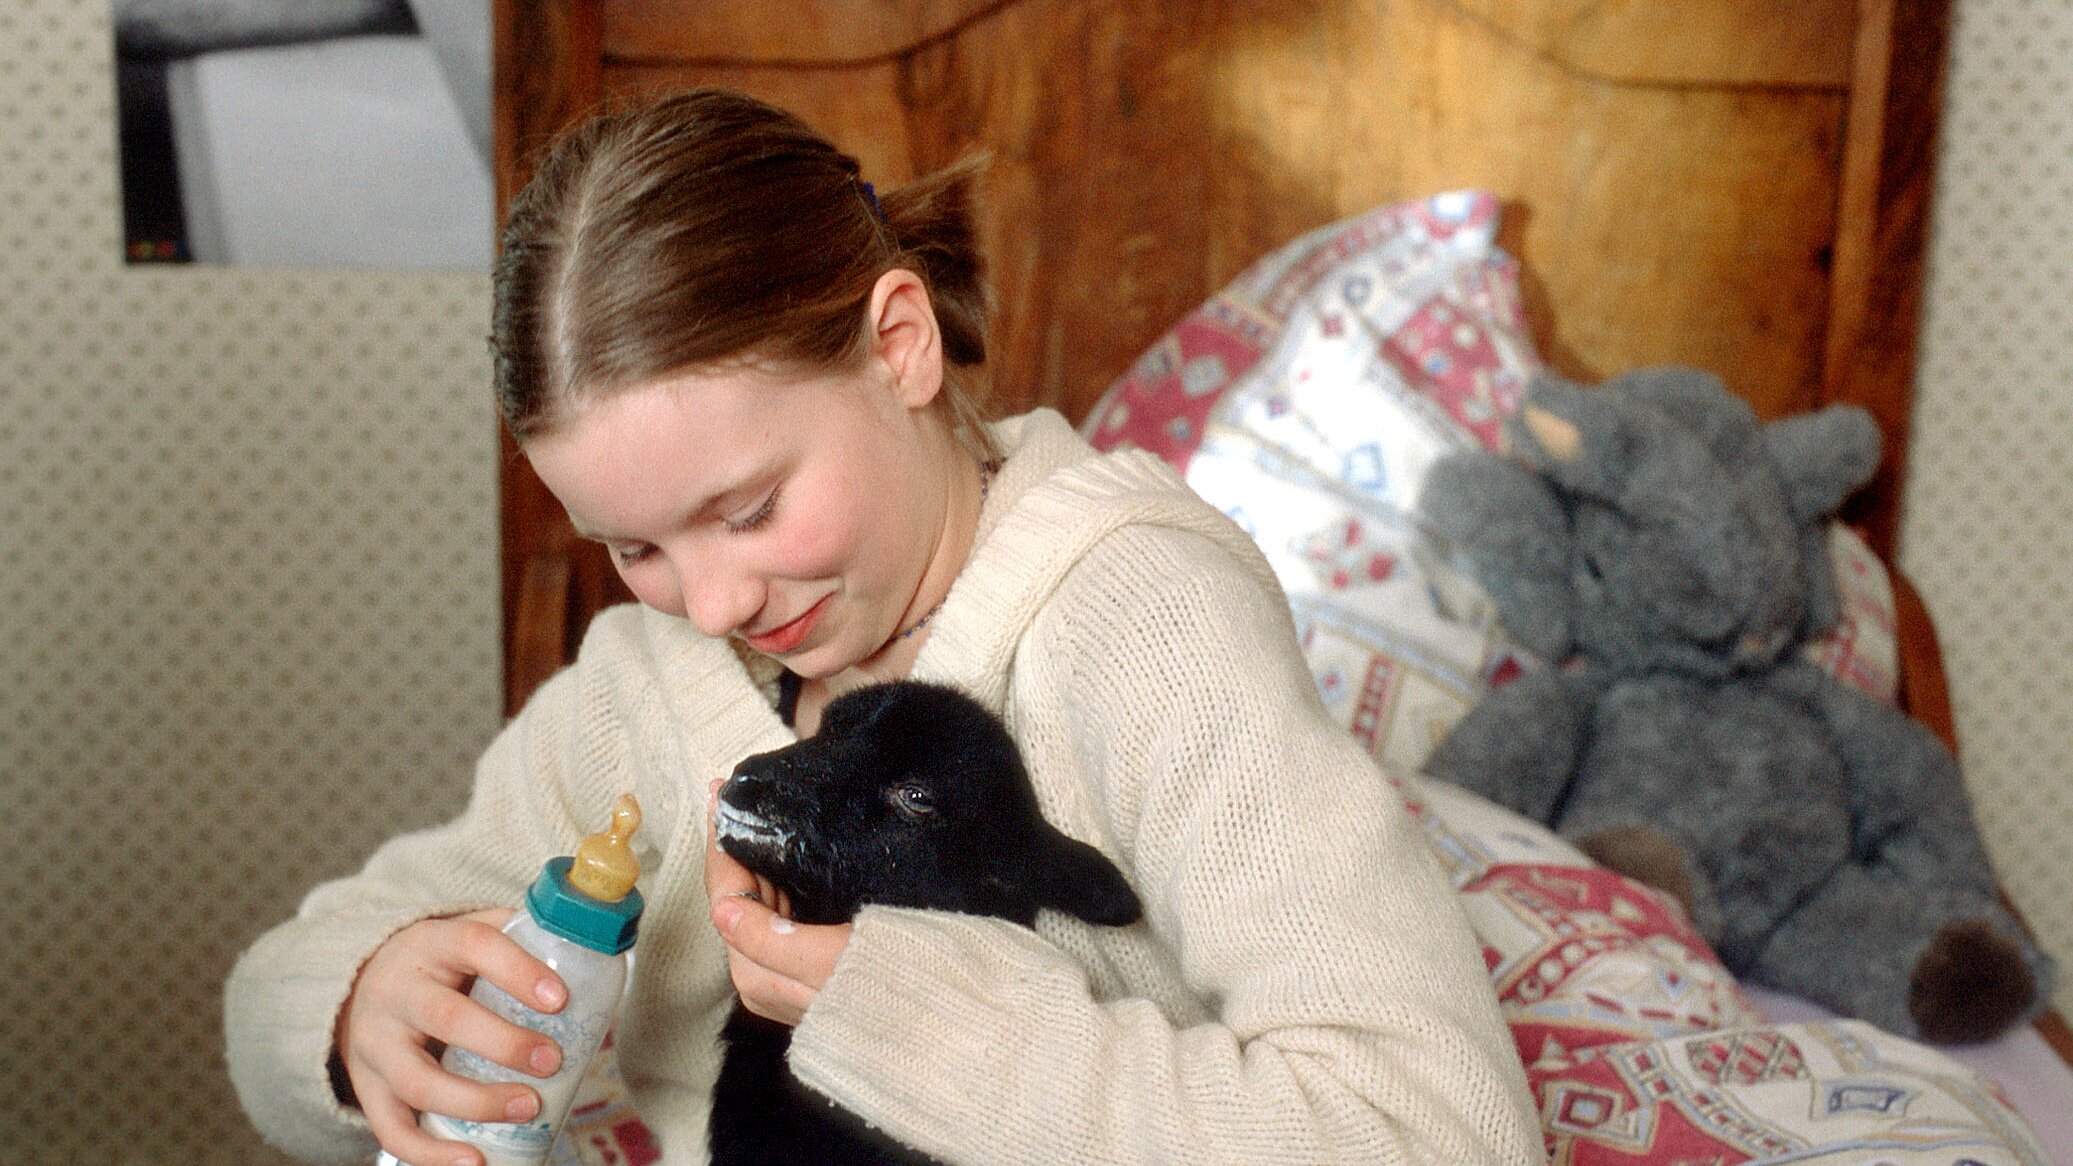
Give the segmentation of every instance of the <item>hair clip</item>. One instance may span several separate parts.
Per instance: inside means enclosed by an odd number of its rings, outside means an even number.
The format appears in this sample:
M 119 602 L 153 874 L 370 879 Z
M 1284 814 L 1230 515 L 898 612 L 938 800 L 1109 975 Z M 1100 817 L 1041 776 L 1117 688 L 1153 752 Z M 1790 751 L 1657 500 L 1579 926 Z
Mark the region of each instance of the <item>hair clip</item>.
M 872 184 L 867 181 L 858 180 L 858 184 L 873 213 L 882 223 L 888 221 Z

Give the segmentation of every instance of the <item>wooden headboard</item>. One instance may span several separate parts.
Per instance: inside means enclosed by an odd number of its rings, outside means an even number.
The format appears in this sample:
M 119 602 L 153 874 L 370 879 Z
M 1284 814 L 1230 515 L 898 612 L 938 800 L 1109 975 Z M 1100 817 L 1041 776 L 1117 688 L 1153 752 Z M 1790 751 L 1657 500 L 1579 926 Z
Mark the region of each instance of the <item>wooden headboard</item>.
M 862 160 L 866 179 L 888 186 L 981 149 L 991 152 L 984 231 L 1000 305 L 991 362 L 996 410 L 1051 404 L 1076 420 L 1152 340 L 1259 256 L 1306 230 L 1385 202 L 1472 186 L 1505 200 L 1501 245 L 1521 259 L 1530 321 L 1543 356 L 1568 375 L 1594 381 L 1644 363 L 1682 362 L 1717 370 L 1766 417 L 1847 400 L 1874 411 L 1888 440 L 1886 466 L 1849 516 L 1890 554 L 1903 472 L 1947 0 L 1192 0 L 496 0 L 496 129 L 500 202 L 508 201 L 546 137 L 602 100 L 712 83 L 743 89 L 797 111 Z M 512 455 L 504 490 L 507 639 L 512 700 L 522 698 L 616 583 L 602 557 L 571 543 L 558 508 Z

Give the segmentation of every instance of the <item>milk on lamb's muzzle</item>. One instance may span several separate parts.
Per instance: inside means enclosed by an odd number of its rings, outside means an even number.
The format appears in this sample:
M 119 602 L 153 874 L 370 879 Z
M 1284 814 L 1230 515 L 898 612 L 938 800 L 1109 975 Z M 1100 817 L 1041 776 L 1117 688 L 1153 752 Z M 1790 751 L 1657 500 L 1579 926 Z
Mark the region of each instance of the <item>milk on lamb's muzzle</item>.
M 718 791 L 715 815 L 716 839 L 723 849 L 740 861 L 756 865 L 752 860 L 780 860 L 797 834 L 795 816 L 802 807 L 792 804 L 796 799 L 785 797 L 781 778 L 783 765 L 771 753 L 744 759 Z M 777 776 L 768 771 L 773 768 L 780 770 Z

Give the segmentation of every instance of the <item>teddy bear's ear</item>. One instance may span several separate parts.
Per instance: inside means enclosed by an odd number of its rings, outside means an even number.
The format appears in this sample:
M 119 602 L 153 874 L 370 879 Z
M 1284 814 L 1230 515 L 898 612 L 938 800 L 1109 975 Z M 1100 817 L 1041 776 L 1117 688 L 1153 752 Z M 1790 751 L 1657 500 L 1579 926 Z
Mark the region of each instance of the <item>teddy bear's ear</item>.
M 1488 592 L 1506 631 L 1525 648 L 1551 661 L 1567 657 L 1573 648 L 1575 600 L 1570 582 L 1574 545 L 1568 515 L 1553 488 L 1529 469 L 1480 449 L 1452 454 L 1433 465 L 1416 506 L 1433 530 L 1468 559 L 1470 570 Z
M 1519 411 L 1503 425 L 1504 455 L 1544 479 L 1549 487 L 1567 495 L 1606 498 L 1620 491 L 1643 448 L 1633 435 L 1638 413 L 1622 394 L 1580 385 L 1544 371 L 1534 375 Z
M 1881 458 L 1881 439 L 1876 425 L 1867 411 L 1854 405 L 1835 405 L 1817 412 L 1782 419 L 1764 426 L 1763 437 L 1778 468 L 1794 516 L 1802 526 L 1833 514 L 1850 494 L 1872 478 Z
M 1568 463 L 1579 461 L 1583 452 L 1583 439 L 1581 431 L 1574 423 L 1551 412 L 1529 403 L 1522 407 L 1519 414 L 1520 422 L 1547 456 L 1555 462 Z

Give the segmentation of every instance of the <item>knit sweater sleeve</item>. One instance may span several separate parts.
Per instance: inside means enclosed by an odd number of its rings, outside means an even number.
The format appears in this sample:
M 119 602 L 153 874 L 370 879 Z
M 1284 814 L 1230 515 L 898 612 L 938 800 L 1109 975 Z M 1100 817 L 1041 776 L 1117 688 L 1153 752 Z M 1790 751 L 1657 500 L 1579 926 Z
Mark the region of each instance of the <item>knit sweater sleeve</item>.
M 365 1162 L 377 1149 L 363 1114 L 336 1099 L 327 1070 L 336 1018 L 363 964 L 388 937 L 418 920 L 517 904 L 546 856 L 561 853 L 598 822 L 626 771 L 622 730 L 616 729 L 623 700 L 599 681 L 613 672 L 594 659 L 557 674 L 500 734 L 478 763 L 470 802 L 461 816 L 444 826 L 396 837 L 379 848 L 359 873 L 318 886 L 304 899 L 293 918 L 263 935 L 240 959 L 226 984 L 225 1011 L 228 1069 L 241 1101 L 263 1137 L 299 1158 L 314 1162 Z M 586 641 L 586 656 L 608 655 Z
M 1042 755 L 1062 758 L 1146 906 L 1145 923 L 1202 1009 L 1183 1024 L 1143 997 L 1096 998 L 1084 968 L 1036 933 L 994 920 L 870 907 L 859 918 L 841 964 L 796 1032 L 790 1059 L 796 1074 L 911 1144 L 958 1166 L 1061 1161 L 1251 1163 L 1529 1163 L 1543 1159 L 1532 1104 L 1466 921 L 1402 806 L 1363 751 L 1325 716 L 1296 646 L 1284 603 L 1207 538 L 1170 530 L 1133 528 L 1110 536 L 1067 576 L 1017 654 L 1013 704 L 1027 713 L 1017 731 L 1060 739 Z

